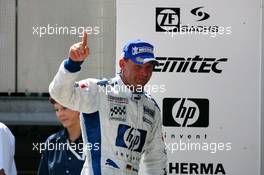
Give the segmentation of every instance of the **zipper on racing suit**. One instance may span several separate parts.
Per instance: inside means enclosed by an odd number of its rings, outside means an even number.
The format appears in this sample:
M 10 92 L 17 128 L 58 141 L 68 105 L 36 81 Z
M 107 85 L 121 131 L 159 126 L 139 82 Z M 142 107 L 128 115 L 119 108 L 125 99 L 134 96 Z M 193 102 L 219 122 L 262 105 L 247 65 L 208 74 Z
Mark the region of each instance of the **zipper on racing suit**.
M 141 111 L 142 106 L 141 104 L 142 98 L 141 94 L 133 94 L 131 99 L 136 103 L 137 112 L 136 119 L 135 128 L 136 134 L 141 132 L 138 131 L 139 127 L 139 124 L 142 113 L 141 114 L 142 109 Z M 135 157 L 136 160 L 133 161 L 133 152 L 134 144 L 131 150 L 130 149 L 131 154 L 129 155 L 131 155 L 130 162 L 132 165 L 133 168 L 136 161 L 137 162 L 137 157 Z M 139 167 L 140 166 L 136 167 L 139 168 Z M 131 174 L 133 172 L 132 170 Z M 139 136 L 141 137 L 140 134 Z M 140 137 L 139 140 L 140 142 Z M 139 161 L 138 163 L 140 163 Z

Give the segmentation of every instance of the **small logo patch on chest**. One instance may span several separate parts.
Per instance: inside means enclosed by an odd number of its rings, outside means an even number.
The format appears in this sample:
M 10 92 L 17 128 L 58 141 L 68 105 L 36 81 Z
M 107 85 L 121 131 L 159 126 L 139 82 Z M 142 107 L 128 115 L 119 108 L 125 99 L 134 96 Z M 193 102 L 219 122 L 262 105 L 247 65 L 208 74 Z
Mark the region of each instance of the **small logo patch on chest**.
M 110 103 L 110 108 L 109 119 L 112 120 L 122 121 L 126 121 L 127 112 L 127 108 L 126 105 L 125 105 Z

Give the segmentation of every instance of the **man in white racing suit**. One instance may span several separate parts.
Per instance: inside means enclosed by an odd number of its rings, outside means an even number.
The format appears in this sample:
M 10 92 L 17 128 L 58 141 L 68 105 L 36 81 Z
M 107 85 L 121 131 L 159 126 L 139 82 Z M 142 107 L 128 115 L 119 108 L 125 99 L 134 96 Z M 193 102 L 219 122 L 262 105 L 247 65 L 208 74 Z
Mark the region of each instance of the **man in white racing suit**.
M 162 136 L 162 131 L 160 111 L 155 101 L 143 90 L 145 85 L 151 77 L 153 68 L 157 62 L 153 53 L 153 46 L 146 42 L 139 40 L 128 42 L 123 49 L 123 55 L 119 62 L 121 73 L 114 78 L 109 80 L 88 79 L 77 82 L 75 82 L 81 69 L 81 64 L 89 54 L 89 49 L 87 46 L 87 34 L 84 32 L 82 42 L 74 44 L 70 49 L 68 59 L 64 60 L 49 87 L 49 93 L 54 99 L 64 106 L 81 112 L 81 119 L 82 133 L 86 157 L 86 161 L 81 174 L 90 175 L 137 175 L 139 171 L 139 164 L 142 158 L 145 168 L 145 172 L 149 175 L 162 175 L 166 174 L 167 159 L 164 142 Z

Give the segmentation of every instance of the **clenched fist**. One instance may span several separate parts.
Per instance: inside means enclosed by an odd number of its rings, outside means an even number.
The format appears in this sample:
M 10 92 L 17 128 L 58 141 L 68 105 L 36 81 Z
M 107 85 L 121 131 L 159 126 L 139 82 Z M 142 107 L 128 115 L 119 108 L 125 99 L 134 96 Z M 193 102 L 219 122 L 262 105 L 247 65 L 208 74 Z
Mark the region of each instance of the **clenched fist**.
M 85 32 L 83 33 L 82 42 L 76 43 L 70 47 L 69 54 L 70 59 L 74 61 L 80 61 L 78 62 L 84 61 L 89 54 L 89 48 L 87 46 L 87 33 Z

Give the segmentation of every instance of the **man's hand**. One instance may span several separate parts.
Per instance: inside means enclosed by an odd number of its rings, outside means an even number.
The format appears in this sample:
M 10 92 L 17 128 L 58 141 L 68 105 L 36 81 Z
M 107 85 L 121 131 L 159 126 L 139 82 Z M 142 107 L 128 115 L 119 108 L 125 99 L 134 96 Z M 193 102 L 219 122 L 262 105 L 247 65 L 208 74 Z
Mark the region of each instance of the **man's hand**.
M 69 52 L 69 56 L 71 60 L 76 61 L 80 61 L 78 62 L 84 61 L 89 54 L 89 48 L 87 46 L 87 33 L 85 32 L 83 33 L 82 42 L 77 43 L 71 46 Z
M 0 170 L 0 175 L 6 175 L 3 169 Z

